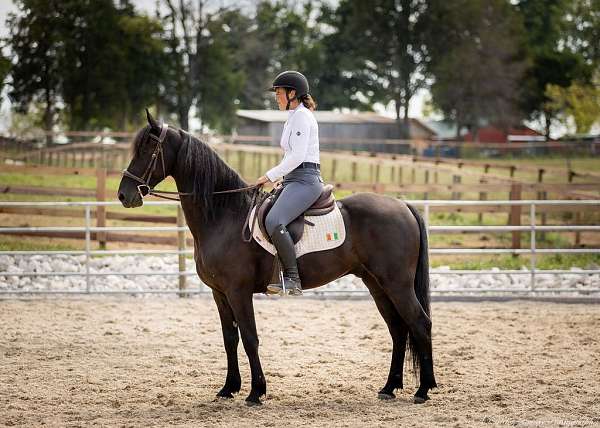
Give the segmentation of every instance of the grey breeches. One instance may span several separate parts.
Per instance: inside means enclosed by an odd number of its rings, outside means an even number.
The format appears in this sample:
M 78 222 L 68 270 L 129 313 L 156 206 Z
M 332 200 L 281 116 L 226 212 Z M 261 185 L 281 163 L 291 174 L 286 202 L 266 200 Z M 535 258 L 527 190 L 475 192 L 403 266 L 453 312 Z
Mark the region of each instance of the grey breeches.
M 297 169 L 286 175 L 283 182 L 284 187 L 280 195 L 266 217 L 265 222 L 265 227 L 270 237 L 278 225 L 282 225 L 286 226 L 310 207 L 318 198 L 324 186 L 318 170 L 305 168 L 303 169 Z

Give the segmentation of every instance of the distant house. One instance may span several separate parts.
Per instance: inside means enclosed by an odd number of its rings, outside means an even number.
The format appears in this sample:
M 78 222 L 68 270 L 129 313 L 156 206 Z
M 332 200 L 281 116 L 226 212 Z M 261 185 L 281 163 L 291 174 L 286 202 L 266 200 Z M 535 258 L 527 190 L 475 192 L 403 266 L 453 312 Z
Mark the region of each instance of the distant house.
M 478 128 L 478 142 L 485 143 L 499 143 L 522 142 L 534 142 L 547 141 L 544 135 L 532 129 L 525 126 L 516 127 L 505 130 L 495 126 L 490 125 L 486 125 Z M 435 132 L 435 136 L 431 140 L 457 140 L 457 127 L 455 123 L 441 120 L 443 121 L 424 121 L 424 124 Z M 459 135 L 460 141 L 473 142 L 473 135 L 466 127 L 461 129 Z
M 333 149 L 350 149 L 404 152 L 408 151 L 409 145 L 405 143 L 386 144 L 386 140 L 399 140 L 401 135 L 401 128 L 396 120 L 373 112 L 346 113 L 316 110 L 314 114 L 319 124 L 319 135 L 321 143 Z M 288 116 L 288 112 L 276 110 L 238 110 L 236 132 L 238 142 L 248 142 L 275 146 L 279 143 L 284 124 Z M 410 139 L 430 139 L 435 133 L 416 119 L 410 119 Z M 401 146 L 405 145 L 404 150 L 390 150 L 394 146 Z
M 542 142 L 546 141 L 546 137 L 542 134 L 532 129 L 525 126 L 505 130 L 492 126 L 486 126 L 478 129 L 478 141 L 486 143 L 499 143 L 522 142 Z M 471 132 L 468 132 L 462 137 L 463 141 L 469 142 L 473 142 L 473 136 Z

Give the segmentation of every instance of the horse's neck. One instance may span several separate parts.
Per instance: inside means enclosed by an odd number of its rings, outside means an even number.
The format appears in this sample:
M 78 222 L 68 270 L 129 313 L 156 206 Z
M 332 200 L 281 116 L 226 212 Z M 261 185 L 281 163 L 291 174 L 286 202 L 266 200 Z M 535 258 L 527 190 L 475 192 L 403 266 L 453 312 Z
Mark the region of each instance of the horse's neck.
M 196 198 L 188 196 L 181 196 L 181 204 L 190 230 L 197 241 L 205 241 L 214 235 L 219 235 L 223 238 L 227 238 L 230 229 L 236 233 L 240 233 L 246 213 L 237 213 L 232 210 L 227 209 L 223 209 L 212 219 L 207 219 L 204 214 L 207 208 L 202 205 L 202 198 Z M 194 187 L 190 180 L 190 176 L 182 173 L 183 169 L 179 169 L 180 173 L 173 174 L 179 193 L 190 193 L 194 191 Z M 235 186 L 245 187 L 246 185 L 240 178 L 240 183 Z M 177 162 L 180 166 L 184 159 L 178 158 Z M 230 168 L 225 163 L 223 168 Z M 227 197 L 225 196 L 215 196 L 218 197 Z
M 215 236 L 220 236 L 220 239 L 226 239 L 230 231 L 240 235 L 246 214 L 242 212 L 238 213 L 228 209 L 223 209 L 211 219 L 207 219 L 203 212 L 207 209 L 203 205 L 200 198 L 196 199 L 190 196 L 181 196 L 181 204 L 187 224 L 195 240 L 200 242 L 209 240 Z M 175 181 L 179 192 L 185 193 L 193 191 L 192 187 L 188 187 L 183 179 L 175 177 Z

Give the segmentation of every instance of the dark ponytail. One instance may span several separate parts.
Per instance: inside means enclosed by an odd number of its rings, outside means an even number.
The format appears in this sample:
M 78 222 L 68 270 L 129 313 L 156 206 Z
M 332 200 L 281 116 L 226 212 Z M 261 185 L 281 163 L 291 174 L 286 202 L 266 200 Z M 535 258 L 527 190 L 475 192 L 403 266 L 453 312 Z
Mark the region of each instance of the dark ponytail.
M 312 111 L 316 110 L 317 106 L 317 104 L 310 94 L 306 94 L 299 98 L 299 99 L 303 104 L 304 106 Z

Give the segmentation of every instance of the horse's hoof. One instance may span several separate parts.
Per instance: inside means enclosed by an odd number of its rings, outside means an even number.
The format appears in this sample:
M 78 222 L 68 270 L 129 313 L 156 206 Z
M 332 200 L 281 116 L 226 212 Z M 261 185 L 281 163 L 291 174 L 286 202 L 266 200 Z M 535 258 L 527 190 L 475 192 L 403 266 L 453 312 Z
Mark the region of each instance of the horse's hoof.
M 261 406 L 262 404 L 263 403 L 259 400 L 254 400 L 246 399 L 245 403 L 247 407 Z
M 426 401 L 430 399 L 427 395 L 425 397 L 421 397 L 416 395 L 414 397 L 414 404 L 422 404 L 426 402 Z
M 232 393 L 230 392 L 220 392 L 216 395 L 217 399 L 233 399 L 234 397 Z
M 391 400 L 396 398 L 394 394 L 392 393 L 379 392 L 378 395 L 378 399 L 383 400 Z

